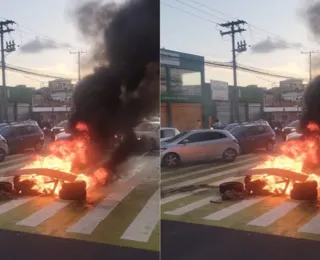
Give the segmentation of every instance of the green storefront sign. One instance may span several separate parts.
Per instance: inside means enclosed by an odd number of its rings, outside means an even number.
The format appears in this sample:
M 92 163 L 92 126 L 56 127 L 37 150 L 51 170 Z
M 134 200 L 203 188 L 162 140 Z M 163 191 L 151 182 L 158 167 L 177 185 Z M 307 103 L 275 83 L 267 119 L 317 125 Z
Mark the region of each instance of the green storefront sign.
M 162 49 L 160 51 L 161 75 L 161 102 L 166 102 L 168 105 L 168 125 L 172 126 L 172 103 L 200 103 L 202 106 L 202 116 L 203 128 L 208 126 L 207 110 L 208 111 L 207 107 L 210 102 L 207 101 L 208 96 L 204 82 L 204 57 L 185 53 Z

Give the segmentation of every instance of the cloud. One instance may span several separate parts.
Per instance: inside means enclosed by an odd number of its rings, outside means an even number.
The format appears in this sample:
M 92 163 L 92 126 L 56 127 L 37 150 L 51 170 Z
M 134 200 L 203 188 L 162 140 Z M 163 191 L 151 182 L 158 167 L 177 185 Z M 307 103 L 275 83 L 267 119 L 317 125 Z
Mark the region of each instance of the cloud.
M 20 47 L 20 51 L 23 53 L 37 53 L 42 52 L 46 50 L 51 50 L 61 48 L 66 48 L 70 47 L 70 45 L 66 43 L 65 44 L 61 44 L 54 41 L 53 40 L 43 39 L 36 38 L 36 39 L 30 41 L 24 44 Z
M 279 50 L 281 50 L 293 48 L 298 48 L 303 46 L 299 43 L 289 43 L 281 39 L 274 39 L 268 38 L 265 40 L 263 40 L 251 46 L 251 49 L 253 53 L 270 53 Z

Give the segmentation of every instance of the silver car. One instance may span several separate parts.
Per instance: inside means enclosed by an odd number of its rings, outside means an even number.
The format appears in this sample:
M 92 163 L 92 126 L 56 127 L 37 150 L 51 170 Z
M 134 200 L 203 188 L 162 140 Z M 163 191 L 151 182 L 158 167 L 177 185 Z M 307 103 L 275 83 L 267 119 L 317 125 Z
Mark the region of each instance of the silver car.
M 237 140 L 232 134 L 225 130 L 193 130 L 191 131 L 183 132 L 161 143 L 161 162 L 163 166 L 175 166 L 183 162 L 205 161 L 222 158 L 226 161 L 230 162 L 234 161 L 239 153 L 239 146 Z

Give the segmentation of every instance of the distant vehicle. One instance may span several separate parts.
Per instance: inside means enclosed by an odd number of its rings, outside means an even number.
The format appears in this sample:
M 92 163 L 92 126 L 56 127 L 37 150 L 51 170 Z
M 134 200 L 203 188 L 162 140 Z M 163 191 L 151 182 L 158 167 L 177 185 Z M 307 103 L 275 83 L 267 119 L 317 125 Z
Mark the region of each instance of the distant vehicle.
M 228 124 L 225 128 L 224 126 L 223 130 L 230 131 L 235 128 L 235 127 L 239 125 L 239 123 L 232 123 Z
M 143 142 L 146 147 L 147 150 L 153 150 L 159 148 L 160 144 L 159 140 L 160 134 L 160 122 L 156 122 L 146 121 L 136 127 L 134 131 L 137 137 L 138 141 L 139 141 Z
M 60 133 L 65 132 L 66 132 L 68 125 L 68 120 L 63 120 L 65 121 L 62 121 L 52 128 L 50 131 L 51 140 L 53 141 L 55 140 L 55 136 Z
M 275 139 L 275 134 L 273 130 L 269 124 L 247 124 L 245 125 L 241 125 L 234 128 L 230 132 L 238 141 L 242 152 L 247 153 L 251 152 L 257 149 L 265 149 L 270 152 L 274 150 L 276 140 Z
M 160 122 L 160 117 L 154 116 L 152 117 L 148 117 L 147 120 L 151 122 Z
M 6 139 L 1 135 L 0 136 L 0 162 L 4 161 L 5 157 L 7 156 L 9 151 Z
M 286 137 L 286 141 L 298 140 L 302 138 L 303 134 L 296 132 L 291 132 L 293 133 L 289 133 Z
M 179 130 L 175 128 L 165 127 L 161 127 L 160 132 L 160 142 L 162 142 L 171 138 L 179 134 L 180 132 Z
M 286 140 L 286 136 L 291 133 L 296 132 L 297 128 L 298 126 L 299 128 L 300 122 L 301 121 L 297 120 L 295 121 L 294 121 L 289 124 L 282 129 L 282 134 L 283 140 Z
M 222 130 L 209 130 L 195 130 L 183 132 L 161 143 L 161 165 L 171 167 L 176 166 L 182 163 L 200 161 L 208 161 L 221 158 L 229 162 L 234 161 L 239 153 L 239 147 L 238 142 L 235 137 L 231 135 L 228 131 Z
M 62 132 L 60 133 L 58 133 L 55 137 L 55 141 L 68 140 L 72 140 L 72 135 L 70 133 Z
M 0 129 L 0 134 L 6 139 L 9 149 L 9 153 L 17 152 L 23 150 L 32 148 L 38 151 L 42 150 L 44 143 L 44 134 L 40 127 L 36 124 L 31 123 L 20 123 L 22 124 L 16 123 L 18 124 L 10 124 Z

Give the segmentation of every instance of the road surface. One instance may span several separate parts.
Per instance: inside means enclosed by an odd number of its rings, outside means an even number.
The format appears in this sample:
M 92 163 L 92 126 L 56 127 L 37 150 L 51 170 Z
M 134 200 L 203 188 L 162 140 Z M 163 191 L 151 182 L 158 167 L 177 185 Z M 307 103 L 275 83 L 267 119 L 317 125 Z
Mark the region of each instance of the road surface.
M 228 164 L 211 164 L 199 166 L 191 166 L 183 169 L 173 170 L 166 172 L 162 171 L 161 182 L 161 191 L 163 195 L 161 202 L 161 254 L 163 260 L 180 259 L 186 260 L 197 259 L 251 259 L 288 259 L 292 260 L 304 258 L 308 259 L 320 259 L 320 211 L 317 203 L 294 201 L 287 197 L 258 197 L 240 201 L 227 201 L 220 203 L 209 202 L 219 200 L 218 188 L 190 190 L 190 185 L 209 184 L 217 187 L 221 182 L 230 181 L 243 181 L 243 178 L 235 177 L 237 171 L 253 167 L 262 160 L 261 154 L 240 156 L 235 162 Z M 184 186 L 189 186 L 189 190 L 183 191 Z
M 159 177 L 160 173 L 158 152 L 141 156 L 133 156 L 123 168 L 123 178 L 118 182 L 107 187 L 101 187 L 88 193 L 88 203 L 64 201 L 51 197 L 39 197 L 21 198 L 10 201 L 0 201 L 0 237 L 1 241 L 0 250 L 4 259 L 20 259 L 29 257 L 33 259 L 123 259 L 159 259 L 159 224 L 160 220 L 159 203 L 160 198 L 159 185 Z M 8 156 L 5 161 L 0 164 L 0 175 L 6 171 L 22 167 L 32 158 L 30 154 Z

